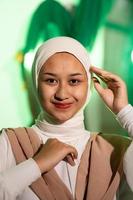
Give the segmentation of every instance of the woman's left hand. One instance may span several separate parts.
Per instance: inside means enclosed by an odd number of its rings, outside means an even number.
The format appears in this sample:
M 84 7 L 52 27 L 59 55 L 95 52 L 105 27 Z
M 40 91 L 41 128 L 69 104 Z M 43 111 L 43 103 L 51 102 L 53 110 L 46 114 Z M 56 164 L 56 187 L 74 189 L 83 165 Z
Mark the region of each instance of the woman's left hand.
M 95 74 L 105 83 L 106 83 L 107 88 L 102 87 L 99 81 L 96 77 L 92 77 L 94 84 L 95 88 L 105 103 L 109 108 L 113 112 L 116 114 L 123 108 L 128 104 L 128 102 L 127 91 L 126 86 L 123 80 L 118 76 L 106 71 L 92 66 L 89 71 Z

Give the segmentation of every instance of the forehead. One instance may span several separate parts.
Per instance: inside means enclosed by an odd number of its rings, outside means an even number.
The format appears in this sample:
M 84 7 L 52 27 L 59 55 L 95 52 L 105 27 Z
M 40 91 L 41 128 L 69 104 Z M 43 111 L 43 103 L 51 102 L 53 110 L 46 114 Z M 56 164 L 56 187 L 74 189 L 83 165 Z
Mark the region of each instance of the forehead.
M 60 53 L 56 53 L 49 58 L 43 65 L 41 69 L 41 71 L 47 71 L 47 70 L 52 72 L 53 71 L 62 71 L 67 72 L 67 71 L 72 73 L 73 72 L 80 72 L 86 74 L 86 71 L 82 63 L 72 54 L 65 52 L 58 52 Z

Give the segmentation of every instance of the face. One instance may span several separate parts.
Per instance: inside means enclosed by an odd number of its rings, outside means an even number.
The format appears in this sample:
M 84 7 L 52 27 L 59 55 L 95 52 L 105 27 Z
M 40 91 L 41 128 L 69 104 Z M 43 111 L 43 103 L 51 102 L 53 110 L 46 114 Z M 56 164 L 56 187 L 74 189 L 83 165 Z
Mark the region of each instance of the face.
M 81 108 L 84 104 L 86 100 L 87 97 L 88 85 L 87 75 L 85 70 L 83 66 L 78 59 L 74 56 L 68 53 L 64 52 L 60 53 L 57 53 L 50 57 L 43 65 L 39 74 L 38 81 L 38 87 L 39 97 L 42 107 L 48 115 L 52 120 L 54 122 L 60 124 L 73 117 Z

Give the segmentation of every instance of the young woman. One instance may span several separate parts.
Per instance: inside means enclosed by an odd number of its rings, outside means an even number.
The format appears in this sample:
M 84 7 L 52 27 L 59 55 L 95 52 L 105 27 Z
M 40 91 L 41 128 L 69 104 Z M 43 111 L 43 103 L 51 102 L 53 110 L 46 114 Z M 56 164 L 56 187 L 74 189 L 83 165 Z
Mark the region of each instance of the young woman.
M 68 37 L 56 37 L 45 42 L 37 51 L 33 64 L 33 79 L 36 95 L 40 103 L 41 111 L 34 125 L 30 128 L 3 129 L 0 138 L 0 200 L 12 200 L 16 199 L 23 200 L 51 200 L 55 199 L 60 200 L 70 200 L 74 199 L 81 200 L 113 200 L 117 199 L 124 200 L 129 200 L 133 198 L 133 195 L 126 184 L 124 177 L 122 164 L 124 153 L 130 142 L 128 139 L 118 136 L 91 133 L 84 129 L 84 118 L 83 111 L 90 97 L 90 87 L 91 77 L 90 72 L 96 74 L 107 84 L 107 88 L 102 88 L 97 79 L 93 77 L 94 86 L 110 110 L 116 114 L 120 112 L 124 114 L 129 107 L 127 98 L 126 87 L 123 81 L 117 76 L 103 70 L 98 69 L 94 67 L 90 67 L 90 62 L 88 53 L 82 45 L 77 41 Z M 119 115 L 119 120 L 122 120 Z

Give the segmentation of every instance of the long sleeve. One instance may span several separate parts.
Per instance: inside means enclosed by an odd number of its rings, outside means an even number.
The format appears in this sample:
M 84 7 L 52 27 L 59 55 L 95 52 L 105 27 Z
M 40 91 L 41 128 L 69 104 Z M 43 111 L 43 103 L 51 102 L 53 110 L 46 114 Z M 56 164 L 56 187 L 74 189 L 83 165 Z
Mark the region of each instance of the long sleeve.
M 6 135 L 7 134 L 2 133 L 0 136 L 0 150 L 1 154 L 0 159 L 0 199 L 3 200 L 14 200 L 18 198 L 28 186 L 38 178 L 39 178 L 41 174 L 38 166 L 34 160 L 32 158 L 27 160 L 23 162 L 18 165 L 15 165 L 14 158 L 11 149 L 10 144 Z
M 120 111 L 117 116 L 117 118 L 122 126 L 124 128 L 128 131 L 129 135 L 133 138 L 133 107 L 130 105 L 128 105 Z M 132 191 L 133 191 L 133 141 L 132 141 L 125 154 L 123 162 L 124 171 L 126 176 L 127 181 Z
M 130 136 L 133 138 L 133 107 L 129 104 L 123 108 L 117 115 L 117 119 L 123 128 L 127 130 Z

